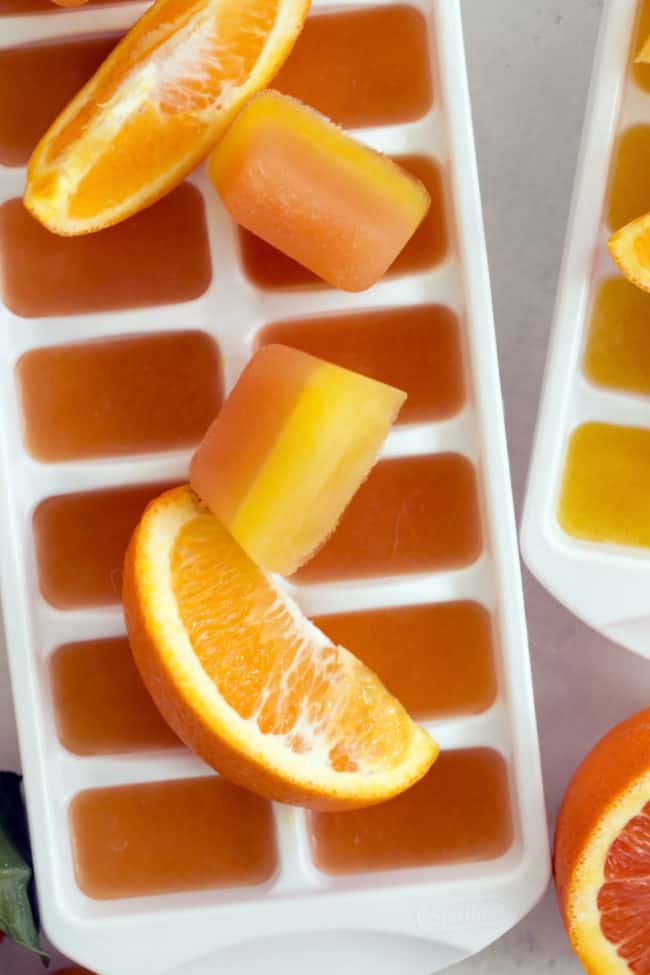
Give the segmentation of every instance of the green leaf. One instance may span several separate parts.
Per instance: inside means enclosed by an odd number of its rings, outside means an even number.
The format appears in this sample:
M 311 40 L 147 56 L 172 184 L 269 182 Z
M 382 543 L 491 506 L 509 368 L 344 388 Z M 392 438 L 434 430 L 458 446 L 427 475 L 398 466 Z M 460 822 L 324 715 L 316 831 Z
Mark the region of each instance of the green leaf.
M 20 788 L 21 777 L 12 772 L 0 772 L 0 930 L 20 945 L 40 955 L 44 965 L 49 965 L 49 958 L 41 948 L 35 916 L 30 898 L 30 889 L 32 885 L 32 872 L 28 828 Z

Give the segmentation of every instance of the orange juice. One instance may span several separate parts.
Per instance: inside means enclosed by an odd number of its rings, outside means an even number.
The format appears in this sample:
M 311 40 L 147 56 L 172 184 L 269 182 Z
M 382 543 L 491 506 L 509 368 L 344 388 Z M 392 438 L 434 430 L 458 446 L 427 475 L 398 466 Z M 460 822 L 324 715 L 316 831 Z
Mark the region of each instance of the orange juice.
M 311 841 L 314 863 L 326 873 L 341 874 L 493 859 L 505 853 L 512 843 L 513 829 L 506 766 L 500 755 L 492 750 L 480 748 L 443 752 L 427 776 L 409 791 L 386 803 L 364 810 L 341 813 L 320 813 L 310 815 Z
M 650 184 L 647 178 L 648 168 L 650 164 L 650 125 L 635 125 L 623 131 L 617 143 L 611 168 L 610 181 L 606 206 L 606 219 L 611 230 L 617 230 L 626 224 L 650 211 Z
M 481 605 L 468 601 L 451 603 L 387 608 L 324 616 L 313 621 L 332 641 L 346 647 L 373 670 L 416 720 L 422 720 L 460 714 L 478 713 L 490 707 L 497 692 L 490 615 Z
M 650 0 L 641 0 L 636 29 L 634 33 L 630 55 L 630 59 L 632 63 L 632 76 L 637 85 L 645 91 L 650 92 L 650 65 L 646 64 L 635 64 L 634 61 L 639 53 L 645 42 L 650 34 Z
M 70 823 L 77 883 L 87 896 L 97 899 L 112 899 L 211 888 L 259 884 L 269 879 L 275 870 L 277 857 L 273 816 L 269 803 L 215 776 L 90 790 L 76 795 L 70 806 Z
M 33 527 L 39 583 L 44 598 L 54 606 L 61 609 L 118 604 L 121 598 L 122 565 L 129 540 L 148 502 L 172 485 L 166 484 L 148 484 L 75 493 L 51 497 L 41 502 L 34 512 Z
M 38 141 L 67 103 L 93 74 L 114 46 L 120 35 L 113 34 L 95 38 L 60 41 L 0 50 L 0 164 L 11 166 L 25 165 Z M 13 0 L 16 10 L 56 9 L 50 0 L 43 0 L 39 3 L 34 0 Z M 0 0 L 0 13 L 9 10 L 10 0 Z
M 146 336 L 127 337 L 36 349 L 23 355 L 16 368 L 23 414 L 23 433 L 26 446 L 32 456 L 43 461 L 59 461 L 90 457 L 149 452 L 189 446 L 199 441 L 221 405 L 223 394 L 219 348 L 206 334 L 198 332 L 167 332 Z
M 324 317 L 274 323 L 263 329 L 258 338 L 258 345 L 277 343 L 294 347 L 403 390 L 409 395 L 398 416 L 397 423 L 411 423 L 445 418 L 461 409 L 465 394 L 459 323 L 453 312 L 443 306 L 427 305 L 338 314 Z
M 273 82 L 274 87 L 311 105 L 339 124 L 348 128 L 393 124 L 419 118 L 430 109 L 433 95 L 427 39 L 427 25 L 421 13 L 411 5 L 372 6 L 310 16 L 292 54 Z
M 587 377 L 596 384 L 607 387 L 646 395 L 650 394 L 650 295 L 634 286 L 622 277 L 614 277 L 606 280 L 601 284 L 596 294 L 591 315 L 584 358 L 584 370 Z
M 188 301 L 198 297 L 209 287 L 212 274 L 203 200 L 198 190 L 189 184 L 183 184 L 159 202 L 121 224 L 92 235 L 64 238 L 52 234 L 29 214 L 19 199 L 11 199 L 0 207 L 0 292 L 5 305 L 15 314 L 26 317 L 68 315 Z
M 139 676 L 126 638 L 113 638 L 68 644 L 57 649 L 50 662 L 50 677 L 58 735 L 64 747 L 78 756 L 129 752 L 141 750 L 177 747 L 181 744 L 156 709 Z
M 446 257 L 448 246 L 448 233 L 445 209 L 444 190 L 440 166 L 428 157 L 411 155 L 392 155 L 392 159 L 424 184 L 431 198 L 430 209 L 421 224 L 387 272 L 388 276 L 426 270 L 435 266 Z M 266 289 L 280 289 L 312 286 L 326 288 L 326 283 L 304 267 L 247 230 L 239 228 L 241 255 L 245 271 L 254 283 Z
M 595 422 L 579 425 L 570 438 L 558 509 L 559 522 L 567 533 L 584 540 L 650 548 L 650 430 Z
M 385 460 L 376 465 L 345 511 L 336 530 L 320 551 L 295 574 L 295 580 L 307 583 L 355 577 L 365 577 L 458 568 L 474 561 L 481 552 L 481 528 L 475 472 L 471 464 L 461 455 L 450 453 Z

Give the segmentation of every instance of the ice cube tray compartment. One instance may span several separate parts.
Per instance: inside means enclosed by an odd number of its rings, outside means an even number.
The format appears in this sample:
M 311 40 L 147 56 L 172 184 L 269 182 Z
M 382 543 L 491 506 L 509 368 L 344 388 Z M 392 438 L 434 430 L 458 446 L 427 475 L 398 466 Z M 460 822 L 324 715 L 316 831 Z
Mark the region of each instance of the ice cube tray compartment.
M 602 297 L 601 287 L 611 280 L 619 287 L 626 284 L 606 248 L 608 237 L 621 222 L 643 213 L 644 200 L 639 198 L 639 182 L 629 170 L 630 141 L 638 125 L 650 127 L 650 68 L 633 63 L 650 27 L 650 4 L 645 0 L 610 0 L 604 11 L 587 112 L 535 440 L 529 475 L 521 538 L 524 557 L 531 570 L 550 591 L 580 618 L 613 640 L 645 656 L 650 656 L 650 619 L 647 608 L 650 549 L 641 545 L 615 543 L 614 538 L 625 534 L 618 525 L 607 526 L 608 537 L 600 541 L 583 525 L 572 528 L 565 513 L 560 521 L 559 509 L 568 510 L 563 482 L 573 435 L 590 423 L 606 424 L 621 428 L 650 429 L 649 396 L 622 375 L 631 366 L 620 360 L 616 376 L 610 355 L 602 351 L 604 320 L 613 321 L 612 303 L 643 301 L 643 297 Z M 636 342 L 638 360 L 644 347 L 638 310 L 620 314 L 617 333 L 622 344 L 632 312 L 636 322 L 631 340 Z M 620 149 L 627 144 L 627 177 L 621 172 Z M 611 475 L 613 493 L 615 472 L 591 478 L 600 488 Z M 630 204 L 620 197 L 626 185 L 639 202 Z M 607 493 L 600 498 L 587 492 L 587 501 L 607 505 Z M 597 312 L 601 320 L 598 350 L 594 344 Z M 600 376 L 594 366 L 596 353 L 601 356 L 604 371 Z M 599 297 L 611 306 L 598 312 Z M 624 496 L 613 507 L 626 511 Z
M 229 971 L 247 971 L 245 941 L 286 935 L 295 944 L 299 933 L 335 930 L 351 932 L 341 940 L 340 970 L 358 970 L 359 957 L 381 972 L 391 956 L 381 938 L 386 931 L 408 937 L 418 975 L 479 949 L 518 920 L 541 894 L 548 876 L 546 831 L 492 321 L 458 6 L 449 0 L 422 0 L 405 5 L 425 22 L 434 95 L 423 115 L 355 131 L 359 138 L 388 154 L 425 156 L 438 164 L 442 173 L 448 244 L 440 259 L 415 273 L 394 273 L 365 294 L 346 294 L 322 287 L 271 289 L 258 288 L 242 263 L 239 234 L 217 200 L 202 167 L 188 178 L 205 205 L 212 276 L 202 295 L 175 303 L 25 318 L 0 306 L 1 400 L 5 514 L 2 578 L 9 654 L 44 921 L 51 938 L 80 961 L 106 975 L 174 972 L 199 975 L 228 958 Z M 26 451 L 15 366 L 32 350 L 100 340 L 186 331 L 207 334 L 219 346 L 227 392 L 267 326 L 314 319 L 427 305 L 442 306 L 455 316 L 461 332 L 464 396 L 446 415 L 404 423 L 391 433 L 384 452 L 385 460 L 451 453 L 471 464 L 476 478 L 482 545 L 453 568 L 299 583 L 291 579 L 286 586 L 310 616 L 471 601 L 489 613 L 494 661 L 494 690 L 472 714 L 458 712 L 422 722 L 452 756 L 487 749 L 503 759 L 512 831 L 485 856 L 437 858 L 428 865 L 338 874 L 319 869 L 310 842 L 310 813 L 274 805 L 278 868 L 261 884 L 102 900 L 84 895 L 75 878 L 69 819 L 71 801 L 88 790 L 205 777 L 207 767 L 182 747 L 77 755 L 58 740 L 51 665 L 63 645 L 120 637 L 125 631 L 119 604 L 57 607 L 42 594 L 33 535 L 33 514 L 52 497 L 182 480 L 191 452 L 188 448 L 131 455 L 39 462 Z M 120 31 L 147 5 L 119 3 L 111 6 L 3 17 L 2 50 L 29 43 L 64 41 Z M 20 195 L 25 178 L 22 166 L 0 166 L 0 204 Z M 395 7 L 395 3 L 320 2 L 312 15 Z M 278 959 L 286 950 L 275 942 Z

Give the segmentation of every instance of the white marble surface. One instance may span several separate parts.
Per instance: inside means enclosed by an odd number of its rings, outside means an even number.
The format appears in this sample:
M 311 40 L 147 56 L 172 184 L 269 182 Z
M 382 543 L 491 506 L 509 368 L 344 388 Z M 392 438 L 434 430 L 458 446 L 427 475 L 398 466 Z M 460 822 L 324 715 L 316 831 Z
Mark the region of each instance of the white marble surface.
M 467 49 L 495 305 L 515 496 L 520 511 L 543 366 L 594 44 L 602 5 L 601 0 L 463 0 Z M 571 772 L 583 754 L 610 725 L 648 704 L 650 666 L 587 630 L 526 575 L 526 597 L 549 814 L 551 823 Z M 536 975 L 554 970 L 569 975 L 583 971 L 568 949 L 551 892 L 539 907 L 506 937 L 479 956 L 453 969 L 457 975 L 508 975 L 522 971 Z M 19 764 L 4 655 L 0 646 L 0 767 L 18 769 Z M 5 944 L 0 947 L 0 975 L 35 975 L 42 970 L 37 961 Z M 56 956 L 55 973 L 63 961 Z

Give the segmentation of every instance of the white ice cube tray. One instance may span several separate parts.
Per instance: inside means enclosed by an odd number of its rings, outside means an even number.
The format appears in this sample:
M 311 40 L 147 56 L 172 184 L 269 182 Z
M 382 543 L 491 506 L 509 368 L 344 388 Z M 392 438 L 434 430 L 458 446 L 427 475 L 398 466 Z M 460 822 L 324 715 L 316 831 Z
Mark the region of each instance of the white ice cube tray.
M 609 0 L 604 11 L 588 106 L 541 403 L 529 477 L 522 529 L 522 552 L 530 569 L 556 598 L 587 623 L 611 639 L 644 656 L 650 657 L 650 617 L 647 606 L 650 581 L 650 551 L 640 548 L 584 541 L 568 536 L 557 520 L 558 503 L 570 435 L 583 423 L 593 421 L 638 428 L 650 428 L 650 402 L 647 396 L 597 386 L 586 377 L 582 365 L 593 300 L 602 282 L 619 274 L 606 246 L 610 232 L 604 214 L 616 146 L 619 137 L 637 123 L 650 124 L 650 94 L 639 87 L 631 70 L 634 54 L 632 46 L 642 6 L 640 0 Z
M 214 259 L 212 286 L 199 300 L 172 306 L 50 319 L 21 319 L 0 306 L 3 494 L 2 589 L 11 670 L 43 922 L 48 935 L 61 950 L 102 975 L 205 975 L 212 973 L 292 972 L 427 975 L 482 948 L 516 923 L 540 897 L 548 880 L 547 836 L 487 266 L 458 0 L 415 0 L 428 26 L 436 98 L 428 115 L 412 123 L 358 130 L 356 134 L 378 150 L 432 155 L 443 166 L 451 240 L 448 257 L 432 270 L 385 280 L 365 294 L 314 289 L 268 293 L 254 288 L 241 270 L 236 232 L 200 168 L 190 179 L 204 195 Z M 93 338 L 187 328 L 203 330 L 216 338 L 224 355 L 226 387 L 230 388 L 250 354 L 255 333 L 266 323 L 342 310 L 382 308 L 435 302 L 450 306 L 461 320 L 468 401 L 450 420 L 399 427 L 391 434 L 385 452 L 389 456 L 455 451 L 470 459 L 478 473 L 485 550 L 474 563 L 458 570 L 290 588 L 307 614 L 472 598 L 492 613 L 498 684 L 496 702 L 483 714 L 426 723 L 444 750 L 484 745 L 499 751 L 507 764 L 514 825 L 513 845 L 498 860 L 335 877 L 320 873 L 310 860 L 304 811 L 275 806 L 280 868 L 263 886 L 108 901 L 91 900 L 76 885 L 68 824 L 68 805 L 80 789 L 206 775 L 205 765 L 185 751 L 82 758 L 69 753 L 58 742 L 48 681 L 48 657 L 63 643 L 124 633 L 120 608 L 56 611 L 39 593 L 31 528 L 33 508 L 44 498 L 64 492 L 185 477 L 189 451 L 126 458 L 49 464 L 35 462 L 24 450 L 14 374 L 16 359 L 29 348 Z M 126 28 L 144 7 L 140 3 L 0 19 L 0 47 Z M 0 201 L 21 194 L 25 177 L 23 169 L 0 168 Z M 320 3 L 315 12 L 365 5 Z

